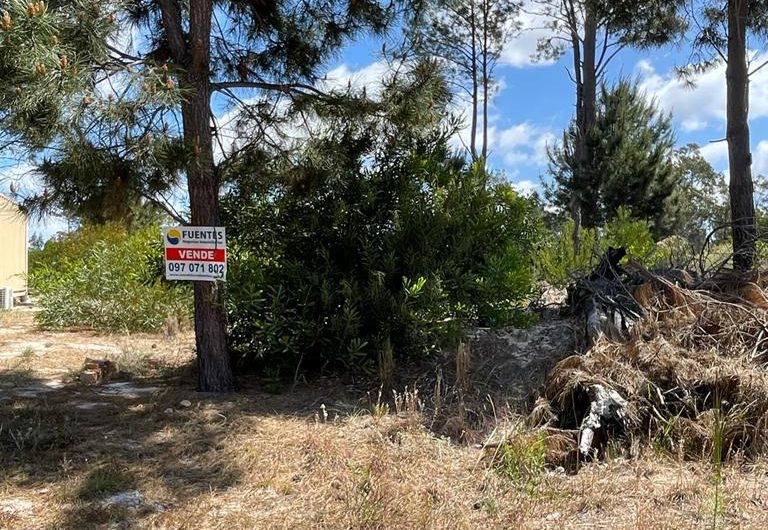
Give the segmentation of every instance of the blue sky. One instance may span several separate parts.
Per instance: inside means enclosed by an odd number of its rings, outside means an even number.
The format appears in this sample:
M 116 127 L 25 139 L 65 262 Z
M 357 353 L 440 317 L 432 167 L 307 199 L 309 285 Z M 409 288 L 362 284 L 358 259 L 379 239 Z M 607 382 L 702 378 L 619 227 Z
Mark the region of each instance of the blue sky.
M 541 63 L 531 59 L 541 32 L 535 29 L 507 42 L 495 74 L 501 88 L 493 102 L 489 122 L 490 132 L 490 166 L 503 171 L 522 190 L 529 191 L 538 187 L 543 176 L 546 180 L 546 147 L 557 141 L 573 116 L 574 104 L 574 86 L 567 73 L 572 61 L 570 54 L 566 54 L 555 62 Z M 672 114 L 678 144 L 698 143 L 704 155 L 716 169 L 727 173 L 727 144 L 722 140 L 725 136 L 725 69 L 722 65 L 697 77 L 693 89 L 677 78 L 675 68 L 686 64 L 690 54 L 687 41 L 666 47 L 640 52 L 630 49 L 623 50 L 612 61 L 606 77 L 609 82 L 620 77 L 636 78 L 649 98 L 655 98 L 662 111 Z M 768 174 L 768 67 L 754 74 L 751 85 L 751 133 L 754 175 Z M 363 45 L 351 46 L 329 69 L 329 77 L 345 83 L 349 77 L 359 85 L 373 85 L 382 72 L 377 56 L 380 44 L 368 41 Z M 767 55 L 753 52 L 753 65 L 761 64 Z
M 509 179 L 525 192 L 537 189 L 542 177 L 546 178 L 546 149 L 559 139 L 572 117 L 574 104 L 574 87 L 567 72 L 572 62 L 568 53 L 557 61 L 543 63 L 532 60 L 538 38 L 543 34 L 541 30 L 525 31 L 506 44 L 495 73 L 500 89 L 492 103 L 489 122 L 490 167 L 504 171 Z M 725 171 L 727 167 L 727 146 L 722 140 L 725 135 L 725 79 L 723 65 L 698 77 L 695 89 L 688 87 L 675 75 L 675 66 L 683 66 L 690 54 L 686 42 L 676 45 L 641 53 L 630 49 L 623 50 L 614 59 L 608 72 L 608 81 L 629 76 L 637 79 L 648 96 L 656 99 L 661 109 L 672 114 L 679 146 L 694 142 L 702 146 L 702 153 L 718 170 Z M 375 87 L 386 71 L 385 63 L 380 59 L 381 42 L 367 37 L 350 46 L 335 60 L 328 63 L 328 83 L 346 86 L 348 81 L 369 87 L 369 93 L 375 92 Z M 751 87 L 751 129 L 754 174 L 768 174 L 768 67 L 753 76 Z M 49 219 L 43 222 L 34 222 L 29 231 L 47 237 L 68 226 L 61 219 Z M 763 54 L 755 53 L 755 64 L 760 64 Z M 23 165 L 9 172 L 21 172 L 27 170 Z

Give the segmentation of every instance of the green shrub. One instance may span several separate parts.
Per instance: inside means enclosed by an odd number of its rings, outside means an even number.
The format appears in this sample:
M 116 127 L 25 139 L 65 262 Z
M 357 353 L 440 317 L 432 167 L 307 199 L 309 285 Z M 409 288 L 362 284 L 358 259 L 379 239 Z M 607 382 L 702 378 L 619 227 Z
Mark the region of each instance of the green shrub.
M 114 331 L 150 331 L 160 329 L 168 318 L 172 318 L 182 323 L 188 321 L 191 308 L 191 295 L 187 285 L 170 285 L 157 277 L 157 264 L 162 258 L 159 242 L 159 227 L 155 226 L 129 233 L 119 226 L 110 224 L 101 226 L 86 226 L 50 241 L 37 253 L 29 275 L 29 287 L 37 297 L 42 310 L 37 316 L 39 324 L 47 328 L 82 327 Z
M 650 224 L 646 221 L 633 218 L 629 209 L 620 206 L 616 216 L 599 229 L 585 228 L 580 229 L 580 246 L 578 256 L 574 251 L 572 240 L 574 225 L 573 221 L 568 219 L 559 233 L 553 233 L 544 239 L 536 255 L 536 263 L 540 278 L 554 286 L 564 287 L 575 279 L 588 273 L 596 266 L 604 252 L 610 247 L 624 247 L 627 251 L 627 257 L 623 260 L 636 259 L 648 266 L 654 266 L 669 258 L 676 249 L 667 248 L 672 242 L 659 246 L 654 240 L 651 234 Z
M 252 160 L 237 169 L 239 185 L 223 203 L 231 243 L 228 294 L 230 346 L 242 364 L 280 370 L 281 377 L 291 376 L 299 369 L 320 369 L 327 366 L 373 370 L 378 359 L 428 355 L 458 337 L 468 323 L 492 326 L 527 323 L 532 318 L 523 311 L 533 283 L 532 248 L 538 226 L 530 202 L 516 194 L 508 183 L 494 181 L 479 165 L 470 166 L 450 153 L 445 133 L 409 138 L 406 130 L 392 128 L 388 135 L 375 124 L 344 121 L 309 143 L 297 162 L 266 167 L 261 174 Z M 243 183 L 245 173 L 254 175 L 252 189 Z
M 604 251 L 609 246 L 616 248 L 621 247 L 625 248 L 627 252 L 627 259 L 636 259 L 644 262 L 650 266 L 656 263 L 656 244 L 651 233 L 650 222 L 633 218 L 630 210 L 622 206 L 618 208 L 616 216 L 607 222 L 602 231 L 603 236 L 601 250 Z
M 568 218 L 559 234 L 551 233 L 543 240 L 536 256 L 536 261 L 538 272 L 541 278 L 551 285 L 561 287 L 568 285 L 574 278 L 585 275 L 595 266 L 599 259 L 600 246 L 596 229 L 584 228 L 580 229 L 580 244 L 578 253 L 574 252 L 573 241 L 574 222 Z
M 494 463 L 497 471 L 520 487 L 524 487 L 530 491 L 537 483 L 546 466 L 546 435 L 540 432 L 527 433 L 523 432 L 515 432 L 506 442 L 500 445 L 494 459 Z

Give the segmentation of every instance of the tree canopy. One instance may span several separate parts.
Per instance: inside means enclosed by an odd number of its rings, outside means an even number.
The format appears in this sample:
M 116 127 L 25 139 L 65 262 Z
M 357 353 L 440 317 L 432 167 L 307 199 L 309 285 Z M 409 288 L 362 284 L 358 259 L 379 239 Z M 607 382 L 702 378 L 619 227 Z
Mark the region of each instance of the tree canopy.
M 629 208 L 636 217 L 649 220 L 657 237 L 669 234 L 674 227 L 675 219 L 674 205 L 670 199 L 678 183 L 672 158 L 674 136 L 670 118 L 660 112 L 656 104 L 647 100 L 645 95 L 631 81 L 623 80 L 611 89 L 603 84 L 599 96 L 595 123 L 590 132 L 588 142 L 592 156 L 586 169 L 591 178 L 588 182 L 576 177 L 583 168 L 575 156 L 575 125 L 564 133 L 562 143 L 550 151 L 550 167 L 555 181 L 548 191 L 551 202 L 566 211 L 574 195 L 582 197 L 588 207 L 582 213 L 583 226 L 594 228 L 613 218 L 620 207 Z
M 428 0 L 409 2 L 365 0 L 219 0 L 131 0 L 107 3 L 91 0 L 34 1 L 0 0 L 0 131 L 6 148 L 31 159 L 38 185 L 22 191 L 23 206 L 30 212 L 57 212 L 85 223 L 137 223 L 145 216 L 163 215 L 174 223 L 213 227 L 222 224 L 221 197 L 226 195 L 226 222 L 251 227 L 259 242 L 233 228 L 233 248 L 243 252 L 241 263 L 255 279 L 234 307 L 222 284 L 195 281 L 193 289 L 200 390 L 230 392 L 237 386 L 228 349 L 227 334 L 237 337 L 239 352 L 250 343 L 237 326 L 246 322 L 254 333 L 279 310 L 312 322 L 303 346 L 316 348 L 315 340 L 371 355 L 399 346 L 397 333 L 423 332 L 435 318 L 497 323 L 516 311 L 530 280 L 525 262 L 538 226 L 527 202 L 485 164 L 490 151 L 490 124 L 493 112 L 494 70 L 505 42 L 521 28 L 520 13 L 542 17 L 550 33 L 538 43 L 540 55 L 555 59 L 568 51 L 575 90 L 574 116 L 559 145 L 548 148 L 552 182 L 546 193 L 551 204 L 572 217 L 573 255 L 579 257 L 579 226 L 615 233 L 643 233 L 643 244 L 679 231 L 697 247 L 703 244 L 703 230 L 724 220 L 722 206 L 715 198 L 721 179 L 692 146 L 676 151 L 671 119 L 630 80 L 608 80 L 608 67 L 625 47 L 647 49 L 681 37 L 691 21 L 700 23 L 691 49 L 711 53 L 699 66 L 727 59 L 730 207 L 736 266 L 751 267 L 756 227 L 749 150 L 747 37 L 764 37 L 766 11 L 760 3 L 737 0 L 704 6 L 703 19 L 686 18 L 682 1 L 535 0 L 531 2 Z M 338 86 L 323 77 L 326 66 L 345 46 L 369 35 L 385 38 L 391 30 L 406 29 L 401 45 L 382 48 L 383 88 Z M 472 105 L 469 156 L 457 155 L 456 94 L 467 96 Z M 290 326 L 260 345 L 279 350 L 294 328 Z M 384 314 L 403 324 L 396 331 L 375 321 Z M 349 333 L 344 320 L 364 322 L 365 332 Z M 391 297 L 373 298 L 381 277 Z M 423 287 L 428 311 L 414 301 Z M 519 286 L 509 271 L 519 272 Z

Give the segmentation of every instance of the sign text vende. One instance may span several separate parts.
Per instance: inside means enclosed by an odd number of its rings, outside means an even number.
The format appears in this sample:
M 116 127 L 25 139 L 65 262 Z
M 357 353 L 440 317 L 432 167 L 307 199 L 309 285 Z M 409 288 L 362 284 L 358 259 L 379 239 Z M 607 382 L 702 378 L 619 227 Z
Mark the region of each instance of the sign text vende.
M 163 229 L 163 236 L 165 251 L 166 278 L 170 280 L 222 281 L 226 279 L 227 258 L 226 243 L 226 232 L 224 227 L 170 227 Z
M 226 253 L 224 249 L 207 249 L 185 248 L 166 248 L 166 259 L 174 261 L 194 260 L 199 261 L 224 262 L 226 261 Z

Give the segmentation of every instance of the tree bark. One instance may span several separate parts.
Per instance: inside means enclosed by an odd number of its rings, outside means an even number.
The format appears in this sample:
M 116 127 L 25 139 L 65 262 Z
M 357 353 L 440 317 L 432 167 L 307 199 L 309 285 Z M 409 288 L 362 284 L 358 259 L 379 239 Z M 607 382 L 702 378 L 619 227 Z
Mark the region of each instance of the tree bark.
M 471 55 L 472 66 L 471 64 L 472 88 L 472 108 L 470 150 L 473 161 L 478 160 L 478 155 L 476 143 L 477 138 L 478 104 L 479 89 L 478 84 L 478 55 L 477 48 L 478 44 L 477 39 L 477 18 L 475 6 L 475 0 L 470 0 L 470 21 Z
M 490 7 L 489 0 L 483 0 L 482 4 L 483 12 L 483 21 L 482 68 L 483 94 L 483 106 L 482 145 L 481 151 L 484 168 L 486 163 L 488 143 L 488 95 L 490 82 L 488 68 L 490 50 L 489 49 L 488 34 L 490 21 L 489 16 Z
M 575 104 L 576 116 L 576 137 L 574 143 L 574 154 L 579 163 L 583 158 L 583 147 L 581 127 L 583 119 L 583 83 L 581 53 L 581 44 L 576 9 L 573 0 L 570 0 L 565 7 L 569 26 L 573 55 L 574 79 L 576 86 L 576 100 Z M 572 174 L 571 218 L 574 224 L 572 236 L 572 243 L 575 257 L 579 255 L 580 249 L 581 209 L 581 201 L 578 191 L 579 167 Z
M 727 131 L 726 136 L 728 145 L 730 177 L 729 192 L 730 197 L 734 266 L 737 270 L 746 271 L 753 266 L 756 250 L 756 230 L 753 183 L 751 173 L 750 134 L 748 120 L 749 75 L 747 62 L 746 31 L 748 12 L 748 0 L 728 0 L 728 61 L 726 73 L 727 91 Z
M 181 21 L 181 11 L 178 0 L 160 0 L 164 23 L 174 62 L 183 69 L 178 83 L 186 95 L 181 104 L 184 143 L 190 157 L 187 174 L 192 226 L 215 226 L 219 224 L 219 182 L 213 159 L 213 139 L 210 126 L 210 100 L 211 96 L 210 65 L 210 40 L 212 9 L 212 0 L 191 0 L 189 7 L 190 18 L 188 39 L 184 38 Z M 213 282 L 194 282 L 194 299 L 196 346 L 199 371 L 198 390 L 209 392 L 231 392 L 235 390 L 236 384 L 227 350 L 225 309 L 222 290 Z
M 597 82 L 596 61 L 597 17 L 591 5 L 588 1 L 584 6 L 584 24 L 583 49 L 578 33 L 578 19 L 574 9 L 571 20 L 574 25 L 571 29 L 574 52 L 574 61 L 577 72 L 576 76 L 577 90 L 576 127 L 575 151 L 577 163 L 574 173 L 572 208 L 571 216 L 574 222 L 574 231 L 572 236 L 574 252 L 578 256 L 580 249 L 580 229 L 583 223 L 585 209 L 591 207 L 585 203 L 582 192 L 593 180 L 589 171 L 591 164 L 592 154 L 588 139 L 595 122 Z
M 582 111 L 579 126 L 579 139 L 581 146 L 579 165 L 580 180 L 579 190 L 583 192 L 595 181 L 591 172 L 593 154 L 589 141 L 589 136 L 594 126 L 596 118 L 597 79 L 596 62 L 597 16 L 590 2 L 585 2 L 584 27 L 582 62 Z M 584 225 L 584 209 L 589 208 L 596 208 L 597 205 L 591 205 L 585 204 L 585 197 L 581 196 L 581 220 Z M 585 226 L 594 226 L 591 222 Z

